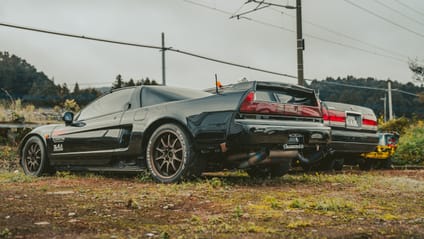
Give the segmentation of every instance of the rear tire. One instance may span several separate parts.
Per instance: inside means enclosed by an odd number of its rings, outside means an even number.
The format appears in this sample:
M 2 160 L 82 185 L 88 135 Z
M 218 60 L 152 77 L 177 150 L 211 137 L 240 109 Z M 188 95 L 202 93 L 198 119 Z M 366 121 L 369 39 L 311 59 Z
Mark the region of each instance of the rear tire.
M 148 168 L 153 178 L 157 181 L 163 183 L 173 183 L 178 182 L 189 176 L 193 170 L 195 158 L 195 153 L 192 145 L 192 141 L 188 134 L 179 126 L 170 122 L 169 124 L 165 124 L 156 129 L 151 136 L 148 143 L 146 153 L 146 159 Z M 201 174 L 201 172 L 196 172 L 196 174 Z
M 342 171 L 343 169 L 344 162 L 344 158 L 336 158 L 335 161 L 334 166 L 334 170 L 337 171 Z
M 333 171 L 335 166 L 335 161 L 336 159 L 330 156 L 327 157 L 323 159 L 322 160 L 318 166 L 319 171 Z
M 40 138 L 36 136 L 31 136 L 26 142 L 22 149 L 21 156 L 21 163 L 23 170 L 26 175 L 35 176 L 40 176 L 45 173 L 46 173 L 49 167 L 49 164 L 44 143 Z
M 374 159 L 365 158 L 363 161 L 359 162 L 359 166 L 360 170 L 367 171 L 371 170 L 374 166 Z

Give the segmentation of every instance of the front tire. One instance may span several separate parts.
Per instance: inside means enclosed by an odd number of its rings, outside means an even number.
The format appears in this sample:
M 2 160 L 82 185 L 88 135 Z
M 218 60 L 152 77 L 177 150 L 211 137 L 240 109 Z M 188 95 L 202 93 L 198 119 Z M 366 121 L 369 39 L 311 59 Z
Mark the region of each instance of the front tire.
M 43 142 L 40 138 L 36 136 L 31 136 L 26 142 L 22 150 L 21 157 L 21 162 L 23 170 L 26 175 L 36 176 L 40 176 L 47 171 L 48 167 L 48 163 L 45 146 Z
M 190 171 L 195 157 L 191 139 L 185 131 L 179 126 L 170 122 L 169 124 L 165 124 L 156 129 L 151 136 L 147 145 L 146 158 L 148 168 L 153 178 L 157 181 L 163 183 L 171 183 L 178 182 L 190 175 Z

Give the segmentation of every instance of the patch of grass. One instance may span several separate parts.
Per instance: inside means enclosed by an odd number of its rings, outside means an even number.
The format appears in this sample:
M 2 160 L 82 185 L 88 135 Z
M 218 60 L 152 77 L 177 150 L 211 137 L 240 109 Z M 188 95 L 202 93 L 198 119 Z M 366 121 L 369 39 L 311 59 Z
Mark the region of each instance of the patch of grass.
M 265 204 L 270 206 L 270 208 L 274 209 L 278 209 L 282 208 L 282 202 L 281 202 L 276 198 L 272 196 L 267 196 L 264 198 L 264 202 Z
M 57 171 L 55 175 L 55 176 L 59 178 L 70 179 L 74 179 L 78 177 L 78 176 L 69 171 Z
M 318 172 L 314 174 L 292 175 L 285 175 L 283 178 L 284 181 L 292 183 L 309 183 L 313 184 L 332 183 L 353 184 L 359 183 L 360 182 L 364 180 L 364 176 L 360 175 L 352 174 L 326 174 L 318 173 Z
M 17 169 L 19 165 L 19 156 L 17 152 L 17 148 L 13 146 L 0 146 L 0 169 L 5 169 L 3 170 L 11 171 Z
M 290 208 L 301 209 L 305 209 L 309 208 L 309 204 L 304 200 L 302 199 L 295 199 L 291 201 L 289 205 Z
M 347 201 L 344 199 L 339 198 L 333 199 L 326 199 L 318 201 L 314 206 L 313 209 L 320 211 L 328 211 L 341 212 L 341 211 L 345 212 L 349 212 L 353 211 L 354 208 L 352 203 Z
M 224 181 L 217 177 L 213 177 L 210 181 L 209 179 L 208 182 L 212 188 L 218 188 L 223 187 L 225 183 L 224 182 Z
M 149 170 L 143 170 L 143 171 L 137 174 L 136 177 L 135 177 L 138 182 L 153 182 L 153 179 L 151 175 L 148 171 Z
M 241 233 L 247 232 L 250 233 L 267 233 L 265 234 L 272 233 L 276 233 L 277 231 L 277 230 L 270 227 L 266 227 L 257 225 L 253 222 L 247 222 L 249 223 L 245 226 L 241 226 L 238 231 Z
M 235 218 L 239 218 L 243 216 L 244 212 L 243 208 L 239 205 L 237 205 L 233 211 L 233 214 Z
M 31 176 L 25 175 L 24 173 L 20 172 L 6 172 L 0 174 L 0 183 L 27 183 L 37 181 L 39 178 Z
M 4 229 L 0 231 L 0 238 L 5 239 L 11 238 L 12 237 L 12 233 L 11 232 L 8 228 L 4 228 Z
M 389 213 L 385 213 L 387 214 L 384 214 L 380 216 L 379 215 L 379 219 L 386 221 L 391 221 L 399 219 L 400 218 L 396 216 Z
M 350 202 L 343 198 L 327 198 L 321 199 L 313 198 L 307 197 L 309 198 L 299 199 L 295 199 L 290 202 L 288 206 L 289 208 L 300 209 L 305 209 L 317 211 L 328 212 L 332 211 L 333 212 L 346 212 L 348 213 L 353 211 L 354 207 L 353 203 Z
M 296 220 L 298 221 L 293 221 L 288 224 L 287 227 L 287 228 L 291 229 L 295 229 L 300 228 L 307 227 L 312 225 L 312 222 L 310 221 L 300 220 Z

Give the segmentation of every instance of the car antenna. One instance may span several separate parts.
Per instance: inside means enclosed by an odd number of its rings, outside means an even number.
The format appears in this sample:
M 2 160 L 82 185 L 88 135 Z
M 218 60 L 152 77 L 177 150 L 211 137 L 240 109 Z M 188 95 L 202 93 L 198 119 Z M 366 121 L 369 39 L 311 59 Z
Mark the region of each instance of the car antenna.
M 215 75 L 215 80 L 216 94 L 219 94 L 219 89 L 222 88 L 222 85 L 220 81 L 218 81 L 218 78 L 216 72 Z
M 217 75 L 215 72 L 215 80 L 216 94 L 219 94 L 218 86 L 218 82 Z

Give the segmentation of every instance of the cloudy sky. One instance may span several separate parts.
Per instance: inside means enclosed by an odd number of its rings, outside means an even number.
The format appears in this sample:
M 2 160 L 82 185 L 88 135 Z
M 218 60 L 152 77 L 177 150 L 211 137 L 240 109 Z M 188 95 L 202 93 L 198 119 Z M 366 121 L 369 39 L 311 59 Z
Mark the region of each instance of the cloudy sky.
M 0 22 L 54 31 L 127 42 L 161 46 L 161 32 L 166 33 L 166 46 L 236 63 L 292 75 L 297 75 L 296 66 L 295 11 L 276 7 L 268 8 L 245 15 L 248 19 L 229 19 L 231 13 L 248 11 L 256 7 L 255 3 L 244 4 L 245 0 L 76 0 L 69 1 L 45 0 L 0 0 Z M 358 77 L 375 77 L 379 79 L 390 79 L 406 83 L 412 81 L 412 75 L 408 68 L 408 59 L 424 59 L 424 0 L 303 0 L 303 23 L 306 45 L 304 54 L 305 68 L 305 77 L 311 79 L 323 79 L 328 76 L 334 77 L 350 75 Z M 76 81 L 83 87 L 110 86 L 118 73 L 126 80 L 147 77 L 161 81 L 161 55 L 158 50 L 115 45 L 19 30 L 0 26 L 0 51 L 8 51 L 25 59 L 58 83 L 67 83 L 71 88 Z M 176 85 L 200 89 L 213 86 L 215 72 L 223 83 L 232 83 L 244 77 L 250 80 L 267 80 L 297 83 L 294 79 L 219 64 L 171 52 L 166 52 L 166 72 L 168 85 Z M 269 0 L 274 3 L 294 5 L 296 0 Z

